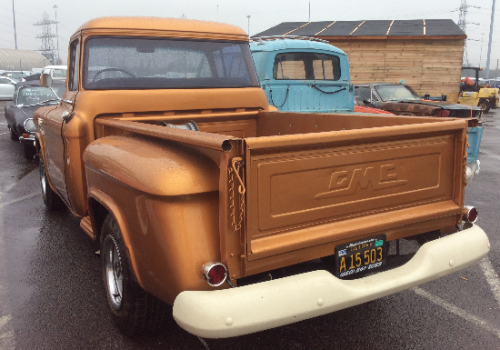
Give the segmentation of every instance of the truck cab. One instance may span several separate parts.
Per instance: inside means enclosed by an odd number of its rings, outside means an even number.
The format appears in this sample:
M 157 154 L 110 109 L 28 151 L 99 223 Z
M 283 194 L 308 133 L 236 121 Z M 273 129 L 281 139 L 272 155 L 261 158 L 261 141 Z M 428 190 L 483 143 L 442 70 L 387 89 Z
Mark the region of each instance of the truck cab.
M 354 87 L 350 80 L 350 72 L 348 58 L 344 52 L 324 40 L 314 38 L 295 36 L 282 36 L 278 37 L 265 37 L 253 38 L 250 43 L 250 48 L 254 59 L 258 77 L 271 105 L 283 111 L 324 112 L 352 112 L 354 108 Z

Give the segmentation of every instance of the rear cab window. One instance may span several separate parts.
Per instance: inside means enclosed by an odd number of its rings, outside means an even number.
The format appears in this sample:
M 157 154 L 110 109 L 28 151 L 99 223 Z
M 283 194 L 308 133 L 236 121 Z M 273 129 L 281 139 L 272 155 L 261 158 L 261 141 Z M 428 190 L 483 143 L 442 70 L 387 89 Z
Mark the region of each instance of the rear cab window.
M 273 70 L 273 77 L 277 80 L 331 80 L 335 81 L 340 79 L 341 73 L 340 60 L 338 56 L 332 55 L 308 52 L 302 52 L 298 53 L 284 53 L 276 55 Z

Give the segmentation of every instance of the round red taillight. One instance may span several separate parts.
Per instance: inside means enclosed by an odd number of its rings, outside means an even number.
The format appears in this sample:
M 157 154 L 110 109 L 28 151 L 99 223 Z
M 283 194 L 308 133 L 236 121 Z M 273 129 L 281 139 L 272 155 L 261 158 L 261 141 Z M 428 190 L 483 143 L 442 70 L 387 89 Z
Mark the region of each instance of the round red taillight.
M 464 216 L 463 214 L 464 220 L 465 220 L 470 223 L 475 223 L 478 217 L 478 210 L 476 207 L 470 206 L 465 206 L 464 209 Z
M 205 280 L 210 286 L 216 287 L 222 285 L 226 280 L 228 276 L 227 268 L 223 264 L 219 262 L 211 262 L 203 265 L 202 269 L 202 273 Z

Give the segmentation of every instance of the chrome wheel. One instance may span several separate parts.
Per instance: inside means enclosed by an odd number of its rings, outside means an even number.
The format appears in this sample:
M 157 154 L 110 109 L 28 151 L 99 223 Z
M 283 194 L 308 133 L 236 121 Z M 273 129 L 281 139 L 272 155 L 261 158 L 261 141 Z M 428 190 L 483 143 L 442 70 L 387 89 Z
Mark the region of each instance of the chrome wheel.
M 122 305 L 123 291 L 123 275 L 122 262 L 117 242 L 112 236 L 108 235 L 103 242 L 103 246 L 104 250 L 100 254 L 104 254 L 105 264 L 105 271 L 106 287 L 110 304 L 114 310 L 120 310 Z

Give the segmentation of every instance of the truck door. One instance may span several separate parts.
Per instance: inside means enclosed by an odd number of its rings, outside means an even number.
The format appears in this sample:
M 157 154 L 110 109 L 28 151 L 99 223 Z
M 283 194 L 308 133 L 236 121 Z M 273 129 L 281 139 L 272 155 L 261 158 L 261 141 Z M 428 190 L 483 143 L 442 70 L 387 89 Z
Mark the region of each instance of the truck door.
M 63 131 L 63 127 L 66 121 L 71 115 L 73 108 L 73 104 L 62 102 L 59 106 L 48 113 L 43 121 L 42 133 L 44 140 L 44 148 L 47 170 L 51 181 L 57 192 L 70 208 L 74 208 L 69 199 L 66 183 L 66 165 L 67 161 Z M 63 95 L 63 100 L 70 101 L 74 101 L 76 96 L 79 78 L 78 78 L 80 54 L 80 37 L 71 42 L 70 46 L 69 55 L 70 69 L 68 70 L 67 83 L 67 89 Z

